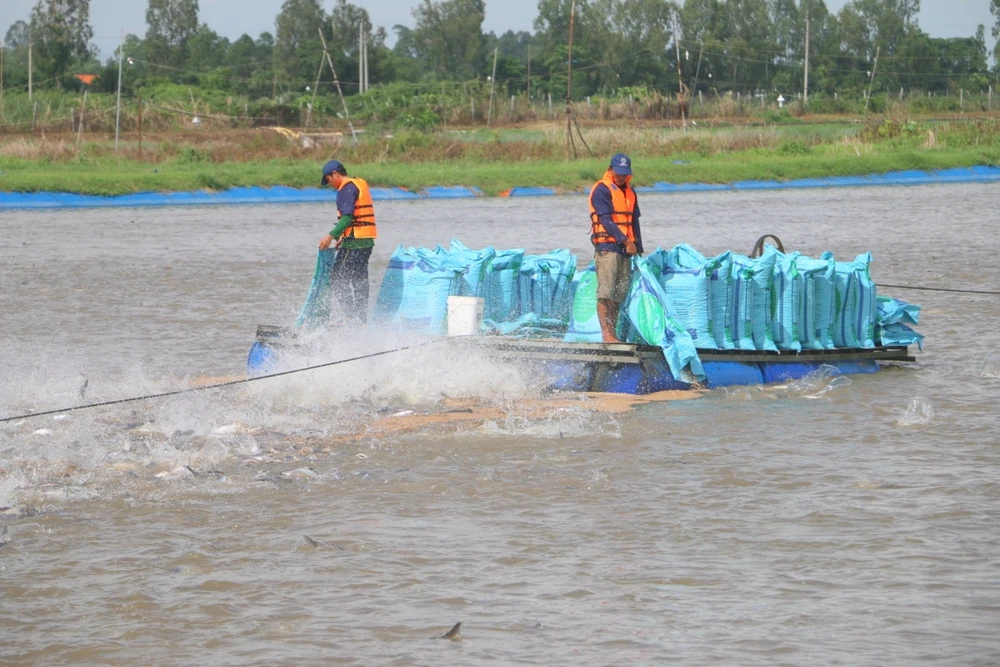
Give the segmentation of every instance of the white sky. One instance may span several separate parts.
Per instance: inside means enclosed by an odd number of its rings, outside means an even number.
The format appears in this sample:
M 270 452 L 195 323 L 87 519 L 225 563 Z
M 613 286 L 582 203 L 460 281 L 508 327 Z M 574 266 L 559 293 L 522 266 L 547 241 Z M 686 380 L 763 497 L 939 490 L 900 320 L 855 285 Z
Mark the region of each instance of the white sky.
M 280 10 L 283 0 L 199 0 L 200 20 L 222 35 L 233 41 L 245 32 L 255 38 L 262 31 L 274 32 L 274 19 Z M 993 45 L 989 30 L 995 21 L 989 11 L 989 0 L 922 0 L 919 22 L 922 29 L 935 37 L 972 37 L 979 23 L 985 24 L 988 48 Z M 146 0 L 90 0 L 91 23 L 95 33 L 94 43 L 99 47 L 101 60 L 110 56 L 116 47 L 122 31 L 143 36 L 146 31 L 145 18 Z M 508 29 L 533 31 L 532 25 L 537 13 L 537 0 L 487 0 L 484 30 L 500 34 Z M 374 24 L 386 28 L 391 42 L 394 37 L 391 29 L 394 24 L 414 25 L 412 10 L 421 0 L 358 0 L 352 3 L 367 9 Z M 0 0 L 0 41 L 13 21 L 28 19 L 37 0 Z M 848 0 L 826 0 L 831 13 L 838 11 Z M 332 10 L 333 0 L 323 0 L 324 9 Z

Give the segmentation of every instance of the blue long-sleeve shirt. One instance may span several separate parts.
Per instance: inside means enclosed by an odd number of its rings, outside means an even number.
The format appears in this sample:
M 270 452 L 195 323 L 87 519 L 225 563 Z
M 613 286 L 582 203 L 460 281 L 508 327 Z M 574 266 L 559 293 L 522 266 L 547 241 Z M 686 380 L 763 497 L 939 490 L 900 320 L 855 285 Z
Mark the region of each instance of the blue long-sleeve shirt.
M 360 195 L 359 188 L 353 183 L 346 183 L 338 190 L 337 199 L 337 207 L 340 217 L 337 224 L 330 234 L 335 240 L 339 239 L 353 220 L 357 201 Z M 361 239 L 346 238 L 341 241 L 341 247 L 348 249 L 354 249 L 374 247 L 374 239 L 365 238 Z
M 611 219 L 611 215 L 614 210 L 611 192 L 606 184 L 600 183 L 591 194 L 591 202 L 599 221 L 604 227 L 608 235 L 612 236 L 617 241 L 613 243 L 600 243 L 595 245 L 595 251 L 615 252 L 626 256 L 625 244 L 627 237 Z M 633 218 L 633 228 L 637 252 L 643 254 L 643 248 L 639 220 L 640 212 L 637 197 Z

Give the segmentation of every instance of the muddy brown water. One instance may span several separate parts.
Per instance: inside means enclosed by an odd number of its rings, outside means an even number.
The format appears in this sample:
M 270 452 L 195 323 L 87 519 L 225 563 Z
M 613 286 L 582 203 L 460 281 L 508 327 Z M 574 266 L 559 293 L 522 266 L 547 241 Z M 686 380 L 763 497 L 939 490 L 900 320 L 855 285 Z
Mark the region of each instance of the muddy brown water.
M 0 525 L 0 662 L 7 664 L 696 664 L 996 664 L 1000 659 L 1000 484 L 998 296 L 881 290 L 924 306 L 920 330 L 928 339 L 917 363 L 839 382 L 824 378 L 777 387 L 721 389 L 687 401 L 654 401 L 627 411 L 606 410 L 603 397 L 575 397 L 545 405 L 531 369 L 501 365 L 446 343 L 272 381 L 0 424 Z M 86 402 L 168 391 L 242 373 L 257 323 L 291 324 L 306 293 L 319 239 L 335 222 L 331 206 L 301 206 L 0 212 L 0 417 L 78 404 L 84 376 Z M 831 250 L 842 260 L 871 249 L 876 283 L 1000 290 L 997 184 L 640 196 L 646 248 L 686 241 L 707 255 L 731 249 L 745 253 L 765 231 L 808 256 Z M 388 202 L 378 204 L 380 236 L 372 264 L 373 294 L 395 244 L 431 246 L 457 237 L 467 245 L 588 251 L 586 201 L 581 195 L 555 198 Z M 412 342 L 375 329 L 318 335 L 295 362 L 320 363 Z M 484 409 L 482 420 L 444 411 L 472 403 Z M 458 640 L 439 637 L 461 621 Z M 425 420 L 405 428 L 409 414 Z

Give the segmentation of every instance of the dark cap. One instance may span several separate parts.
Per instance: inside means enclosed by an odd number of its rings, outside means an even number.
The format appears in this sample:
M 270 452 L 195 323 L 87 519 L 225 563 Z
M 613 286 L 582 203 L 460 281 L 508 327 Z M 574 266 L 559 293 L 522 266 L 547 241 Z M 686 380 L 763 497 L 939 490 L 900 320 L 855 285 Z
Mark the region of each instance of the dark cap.
M 622 175 L 630 175 L 632 174 L 630 157 L 620 152 L 612 157 L 609 166 L 615 174 Z
M 346 174 L 346 170 L 342 163 L 336 160 L 330 160 L 324 165 L 322 175 L 321 186 L 326 185 L 326 177 L 335 172 L 347 175 Z

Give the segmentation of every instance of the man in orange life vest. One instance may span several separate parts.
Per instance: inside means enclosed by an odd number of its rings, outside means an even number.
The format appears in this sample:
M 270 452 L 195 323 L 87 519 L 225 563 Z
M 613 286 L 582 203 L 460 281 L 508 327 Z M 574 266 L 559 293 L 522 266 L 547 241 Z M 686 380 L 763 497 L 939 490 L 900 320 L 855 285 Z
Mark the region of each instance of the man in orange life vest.
M 326 250 L 332 243 L 339 250 L 330 275 L 332 288 L 347 316 L 366 323 L 369 297 L 368 263 L 373 249 L 377 233 L 370 189 L 366 181 L 356 177 L 349 177 L 343 164 L 336 160 L 331 160 L 324 165 L 321 186 L 329 185 L 337 189 L 337 207 L 339 219 L 333 230 L 320 240 L 319 249 Z
M 595 248 L 595 262 L 598 282 L 597 297 L 597 312 L 601 327 L 603 343 L 618 343 L 615 330 L 620 308 L 630 288 L 632 256 L 643 253 L 639 221 L 640 214 L 635 191 L 630 185 L 632 177 L 631 160 L 627 155 L 619 153 L 612 157 L 610 164 L 602 178 L 592 187 L 590 195 L 591 231 L 591 240 Z

